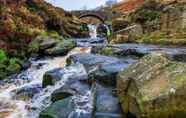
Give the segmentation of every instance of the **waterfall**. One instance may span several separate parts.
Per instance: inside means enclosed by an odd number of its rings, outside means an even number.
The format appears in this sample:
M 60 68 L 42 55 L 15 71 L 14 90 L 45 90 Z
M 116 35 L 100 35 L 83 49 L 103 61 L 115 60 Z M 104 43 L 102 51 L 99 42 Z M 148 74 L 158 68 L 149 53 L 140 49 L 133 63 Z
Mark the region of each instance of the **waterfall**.
M 90 38 L 93 39 L 97 38 L 97 25 L 94 25 L 90 24 L 88 25 Z

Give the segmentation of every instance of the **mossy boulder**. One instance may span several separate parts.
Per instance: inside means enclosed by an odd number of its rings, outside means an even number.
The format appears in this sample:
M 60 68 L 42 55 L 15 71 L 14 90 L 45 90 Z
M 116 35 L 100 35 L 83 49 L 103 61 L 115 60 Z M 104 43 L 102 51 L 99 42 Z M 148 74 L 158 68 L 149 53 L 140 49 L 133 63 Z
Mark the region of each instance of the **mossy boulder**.
M 73 40 L 64 40 L 59 42 L 56 44 L 57 45 L 53 47 L 46 50 L 45 49 L 45 54 L 50 55 L 66 55 L 68 52 L 69 51 L 75 47 L 76 46 L 76 42 Z
M 121 101 L 122 108 L 125 113 L 129 113 L 134 115 L 138 118 L 171 118 L 169 117 L 177 118 L 186 117 L 186 106 L 185 102 L 186 98 L 185 88 L 186 82 L 186 64 L 184 63 L 174 61 L 170 61 L 166 55 L 158 52 L 153 53 L 148 55 L 144 57 L 136 63 L 132 65 L 127 69 L 119 73 L 117 80 L 117 87 L 119 99 L 120 103 Z

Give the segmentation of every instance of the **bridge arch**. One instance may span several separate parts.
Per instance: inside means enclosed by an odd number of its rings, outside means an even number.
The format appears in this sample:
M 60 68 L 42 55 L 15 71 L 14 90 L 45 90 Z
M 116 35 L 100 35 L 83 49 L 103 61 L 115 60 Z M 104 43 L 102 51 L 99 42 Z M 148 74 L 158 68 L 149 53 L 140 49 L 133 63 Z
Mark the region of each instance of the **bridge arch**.
M 95 18 L 99 20 L 103 23 L 105 22 L 105 18 L 102 16 L 98 14 L 90 13 L 86 13 L 88 14 L 83 14 L 79 16 L 79 19 L 91 17 Z

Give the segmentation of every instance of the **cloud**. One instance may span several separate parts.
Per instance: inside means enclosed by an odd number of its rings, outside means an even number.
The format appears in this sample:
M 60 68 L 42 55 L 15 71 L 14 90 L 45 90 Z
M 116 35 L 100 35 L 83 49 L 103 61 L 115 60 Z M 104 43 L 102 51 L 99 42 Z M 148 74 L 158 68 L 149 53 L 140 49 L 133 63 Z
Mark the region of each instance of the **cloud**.
M 50 3 L 51 3 L 56 6 L 61 7 L 67 10 L 76 10 L 81 9 L 86 6 L 86 8 L 91 9 L 95 8 L 101 5 L 104 5 L 107 0 L 45 0 Z M 117 0 L 120 1 L 122 0 Z

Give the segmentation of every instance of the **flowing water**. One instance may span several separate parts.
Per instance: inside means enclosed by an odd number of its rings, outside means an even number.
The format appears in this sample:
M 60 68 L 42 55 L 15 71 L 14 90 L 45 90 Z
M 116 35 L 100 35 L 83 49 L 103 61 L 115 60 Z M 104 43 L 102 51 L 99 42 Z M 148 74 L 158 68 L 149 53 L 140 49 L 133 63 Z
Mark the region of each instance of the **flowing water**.
M 0 83 L 0 118 L 38 118 L 40 112 L 45 109 L 45 108 L 51 104 L 50 97 L 53 92 L 63 86 L 70 76 L 77 75 L 85 74 L 85 70 L 81 66 L 83 65 L 75 66 L 65 67 L 66 63 L 66 59 L 71 55 L 81 53 L 89 53 L 90 51 L 90 47 L 82 48 L 79 47 L 74 49 L 65 56 L 59 57 L 50 58 L 42 59 L 35 61 L 31 61 L 31 67 L 17 75 L 12 76 L 7 79 L 6 79 Z M 42 85 L 43 76 L 46 72 L 57 68 L 64 68 L 64 73 L 65 73 L 62 77 L 61 81 L 57 82 L 54 86 L 50 86 L 44 89 L 40 86 Z M 76 105 L 77 108 L 75 110 L 76 113 L 87 112 L 91 112 L 92 106 L 92 97 L 91 97 L 93 93 L 91 91 L 87 91 L 86 95 L 80 96 L 82 95 L 73 96 L 74 103 L 77 104 L 83 102 L 88 104 L 85 104 L 80 106 Z M 25 98 L 20 98 L 15 97 L 18 91 L 22 90 L 29 88 L 33 88 L 35 87 L 37 91 L 37 92 L 33 97 L 27 98 L 25 94 Z M 97 27 L 94 25 L 89 25 L 90 35 L 90 39 L 97 38 L 97 30 L 96 32 Z
M 47 59 L 43 59 L 35 61 L 32 61 L 32 63 L 31 67 L 17 75 L 17 76 L 10 77 L 9 82 L 2 82 L 1 86 L 0 87 L 0 118 L 37 118 L 40 111 L 42 110 L 50 104 L 50 98 L 49 98 L 52 92 L 64 85 L 65 81 L 67 81 L 68 77 L 68 76 L 72 76 L 74 73 L 83 74 L 84 69 L 83 71 L 80 67 L 72 68 L 74 67 L 66 68 L 65 65 L 66 60 L 69 55 L 80 53 L 88 53 L 90 52 L 90 48 L 76 48 L 70 52 L 67 56 L 61 57 L 56 57 Z M 31 87 L 36 86 L 41 86 L 44 73 L 50 70 L 57 68 L 62 68 L 65 67 L 65 74 L 64 75 L 62 80 L 53 86 L 50 86 L 44 89 L 40 88 L 42 89 L 31 99 L 17 99 L 14 97 L 17 91 L 21 89 L 26 87 L 27 88 Z M 79 98 L 86 99 L 84 95 L 83 97 L 79 97 Z M 87 93 L 88 96 L 91 93 Z
M 90 38 L 92 39 L 96 39 L 97 37 L 97 25 L 90 25 L 92 24 L 88 25 Z

